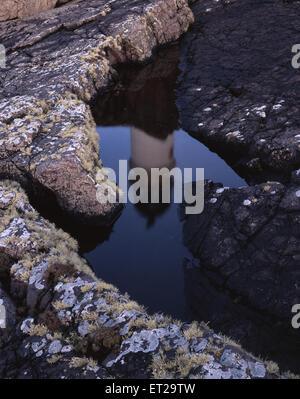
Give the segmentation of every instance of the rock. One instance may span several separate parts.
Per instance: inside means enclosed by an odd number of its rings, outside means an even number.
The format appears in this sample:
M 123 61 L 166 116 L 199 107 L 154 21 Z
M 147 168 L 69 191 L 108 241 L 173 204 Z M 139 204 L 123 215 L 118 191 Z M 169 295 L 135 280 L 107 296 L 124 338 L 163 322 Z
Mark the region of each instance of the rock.
M 255 329 L 263 346 L 262 331 L 264 324 L 270 332 L 269 341 L 272 341 L 271 335 L 283 336 L 278 331 L 283 329 L 291 335 L 296 333 L 291 324 L 292 315 L 291 310 L 293 305 L 300 302 L 299 280 L 300 238 L 300 198 L 296 197 L 300 186 L 295 181 L 287 186 L 277 182 L 269 182 L 259 185 L 248 187 L 221 189 L 222 185 L 207 181 L 205 185 L 205 206 L 202 214 L 184 216 L 183 232 L 185 245 L 189 248 L 199 263 L 198 271 L 187 270 L 188 281 L 195 281 L 189 284 L 192 297 L 190 301 L 194 310 L 202 304 L 203 309 L 204 292 L 208 290 L 221 290 L 223 294 L 210 294 L 216 301 L 209 305 L 213 309 L 217 303 L 222 303 L 224 307 L 224 315 L 218 307 L 219 316 L 212 310 L 210 315 L 215 314 L 216 327 L 221 328 L 223 315 L 224 317 L 225 332 L 230 327 L 231 332 L 235 330 L 233 323 L 236 327 L 236 338 L 245 343 L 249 328 L 241 328 L 245 323 Z M 248 337 L 248 344 L 259 352 L 260 344 L 254 345 L 255 337 Z M 234 306 L 229 298 L 238 298 L 238 302 L 244 306 Z M 204 320 L 210 313 L 199 310 L 200 315 L 205 313 Z M 250 324 L 243 319 L 251 319 Z M 288 338 L 290 348 L 292 354 L 291 342 Z M 229 311 L 230 321 L 226 315 Z M 264 339 L 268 340 L 268 333 Z M 264 350 L 270 345 L 266 344 Z M 234 324 L 233 319 L 238 320 Z M 255 325 L 259 325 L 259 331 Z
M 28 18 L 32 16 L 36 15 L 44 11 L 52 9 L 56 6 L 60 6 L 72 0 L 3 0 L 2 7 L 0 13 L 0 22 L 9 20 L 17 18 Z
M 107 2 L 100 0 L 89 1 L 81 0 L 63 6 L 23 21 L 11 21 L 0 24 L 0 42 L 5 46 L 7 55 L 6 64 L 0 83 L 0 124 L 2 128 L 0 136 L 0 176 L 17 180 L 36 196 L 42 191 L 52 193 L 63 208 L 80 220 L 91 224 L 110 225 L 121 212 L 121 205 L 106 202 L 106 194 L 113 197 L 118 189 L 105 178 L 99 156 L 99 139 L 88 104 L 99 90 L 105 90 L 117 77 L 113 64 L 128 61 L 144 62 L 149 59 L 157 46 L 177 39 L 186 31 L 193 20 L 193 15 L 186 0 L 152 0 L 146 4 L 141 0 L 135 1 L 134 9 L 131 1 L 114 0 Z M 104 195 L 104 200 L 99 203 L 99 189 Z
M 20 293 L 19 284 L 22 283 L 23 292 L 19 299 L 25 303 L 26 314 L 20 315 L 9 341 L 1 351 L 0 368 L 0 378 L 97 378 L 120 377 L 133 378 L 137 377 L 158 378 L 170 377 L 183 378 L 214 378 L 279 378 L 278 371 L 271 373 L 267 371 L 268 365 L 243 351 L 240 347 L 222 337 L 217 335 L 204 324 L 180 324 L 161 315 L 150 316 L 135 302 L 120 294 L 116 288 L 96 278 L 76 252 L 76 246 L 64 232 L 64 244 L 60 232 L 30 207 L 26 196 L 17 183 L 0 182 L 0 191 L 4 198 L 13 198 L 7 211 L 12 215 L 8 219 L 4 214 L 0 215 L 2 230 L 0 234 L 0 244 L 4 252 L 14 253 L 18 261 L 10 268 L 11 294 Z M 18 228 L 10 230 L 9 237 L 5 234 L 8 226 L 14 225 L 16 219 Z M 58 264 L 58 259 L 64 260 L 65 264 Z M 37 318 L 28 315 L 40 314 Z M 48 300 L 43 302 L 45 295 Z
M 232 337 L 253 353 L 271 357 L 287 369 L 299 370 L 297 356 L 294 349 L 297 344 L 297 332 L 291 326 L 291 307 L 300 301 L 299 285 L 300 231 L 299 197 L 300 179 L 299 114 L 298 71 L 291 67 L 293 43 L 297 43 L 300 10 L 297 2 L 269 2 L 231 0 L 221 1 L 205 0 L 192 5 L 195 17 L 195 23 L 183 38 L 181 59 L 182 79 L 178 101 L 183 129 L 215 151 L 252 186 L 238 189 L 228 189 L 212 182 L 205 182 L 205 206 L 202 214 L 184 217 L 183 231 L 185 244 L 192 252 L 195 258 L 187 263 L 185 269 L 186 295 L 194 318 L 211 322 L 211 327 Z M 259 368 L 251 366 L 259 374 Z M 264 22 L 268 14 L 268 24 Z
M 220 331 L 228 337 L 237 342 L 246 350 L 251 353 L 265 359 L 271 359 L 280 365 L 280 369 L 293 371 L 295 373 L 299 373 L 299 364 L 297 352 L 295 350 L 298 344 L 298 339 L 299 331 L 292 328 L 291 324 L 292 312 L 289 313 L 290 319 L 284 322 L 277 317 L 273 317 L 252 307 L 247 301 L 244 296 L 239 295 L 223 286 L 223 281 L 220 276 L 203 267 L 194 259 L 185 262 L 184 273 L 184 291 L 190 318 L 193 320 L 202 320 L 209 323 L 210 327 L 215 331 Z
M 0 21 L 4 21 L 16 18 L 26 18 L 37 14 L 43 11 L 53 8 L 59 2 L 56 0 L 3 0 L 1 6 L 0 17 Z M 70 0 L 65 0 L 66 2 Z
M 185 36 L 182 43 L 182 53 L 183 82 L 179 91 L 180 118 L 184 129 L 216 152 L 250 183 L 258 183 L 271 180 L 289 181 L 291 172 L 300 167 L 299 114 L 299 93 L 297 89 L 299 77 L 298 71 L 291 66 L 293 44 L 298 42 L 298 30 L 300 15 L 300 10 L 297 2 L 270 1 L 266 2 L 248 0 L 241 2 L 233 0 L 220 1 L 206 0 L 197 2 L 192 6 L 196 22 Z M 264 21 L 268 14 L 268 23 Z

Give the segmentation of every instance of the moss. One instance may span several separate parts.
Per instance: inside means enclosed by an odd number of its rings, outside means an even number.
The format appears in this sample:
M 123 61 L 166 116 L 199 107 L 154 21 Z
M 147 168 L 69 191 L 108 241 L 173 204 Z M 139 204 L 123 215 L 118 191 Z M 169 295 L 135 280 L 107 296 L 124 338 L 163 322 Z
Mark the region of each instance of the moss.
M 24 222 L 26 227 L 30 233 L 30 237 L 26 240 L 21 238 L 16 234 L 12 234 L 6 239 L 5 244 L 15 249 L 15 253 L 19 253 L 19 249 L 26 245 L 28 248 L 28 253 L 23 254 L 19 261 L 25 270 L 19 274 L 19 279 L 24 282 L 28 281 L 32 267 L 42 261 L 48 261 L 51 265 L 60 264 L 62 267 L 53 266 L 49 273 L 53 273 L 53 279 L 56 280 L 64 275 L 68 275 L 72 274 L 72 269 L 82 271 L 94 277 L 93 273 L 87 264 L 85 260 L 78 255 L 78 244 L 74 239 L 60 229 L 56 229 L 54 225 L 45 220 L 41 221 L 40 217 L 36 211 L 29 211 L 24 213 L 19 206 L 21 199 L 26 205 L 30 202 L 18 183 L 5 180 L 0 182 L 1 189 L 13 194 L 14 196 L 8 209 L 5 216 L 1 218 L 1 222 L 0 232 L 7 228 L 14 219 L 21 218 Z M 55 273 L 53 269 L 57 269 Z
M 86 337 L 78 342 L 75 348 L 78 352 L 86 355 L 98 360 L 103 360 L 112 352 L 117 353 L 120 348 L 121 338 L 120 333 L 118 327 L 98 327 L 97 330 L 90 334 Z
M 74 347 L 75 347 L 79 344 L 82 339 L 82 338 L 77 332 L 73 331 L 66 337 L 65 342 L 70 345 Z
M 115 312 L 118 314 L 125 310 L 136 310 L 141 312 L 145 312 L 145 308 L 138 304 L 137 302 L 133 301 L 123 302 L 117 297 L 115 297 L 113 303 L 112 301 L 109 307 L 109 313 L 111 313 L 111 314 Z
M 25 271 L 25 272 L 19 274 L 18 276 L 20 280 L 20 281 L 24 282 L 29 280 L 30 276 L 30 272 L 29 271 Z
M 147 315 L 145 309 L 135 302 L 130 300 L 129 295 L 121 296 L 115 287 L 102 281 L 97 280 L 85 262 L 77 253 L 78 247 L 77 242 L 61 230 L 56 229 L 51 223 L 42 220 L 34 210 L 24 214 L 19 208 L 16 201 L 23 199 L 26 204 L 27 198 L 18 185 L 7 182 L 8 192 L 12 188 L 15 196 L 9 208 L 10 215 L 8 224 L 16 217 L 22 217 L 30 234 L 26 244 L 30 243 L 30 248 L 27 254 L 21 254 L 16 267 L 11 269 L 11 273 L 22 276 L 28 280 L 30 276 L 32 267 L 43 261 L 49 264 L 44 276 L 48 286 L 52 288 L 59 281 L 66 283 L 69 278 L 79 275 L 78 271 L 83 271 L 93 276 L 95 283 L 88 282 L 79 289 L 84 293 L 91 290 L 94 298 L 101 297 L 106 302 L 97 307 L 97 311 L 83 311 L 80 318 L 89 321 L 88 335 L 83 338 L 77 334 L 68 334 L 64 341 L 71 343 L 78 353 L 86 356 L 77 358 L 79 363 L 83 361 L 86 365 L 92 359 L 102 360 L 113 351 L 119 351 L 121 340 L 120 331 L 116 328 L 106 328 L 98 324 L 98 311 L 105 309 L 106 315 L 118 315 L 124 310 L 135 309 L 142 313 L 135 320 L 131 319 L 128 324 L 128 337 L 134 331 L 144 329 L 152 330 L 156 328 L 168 326 L 173 323 L 181 328 L 183 324 L 159 313 L 151 317 Z M 226 337 L 220 335 L 222 339 L 216 339 L 212 337 L 211 330 L 206 323 L 193 323 L 181 332 L 188 341 L 197 337 L 208 336 L 210 343 L 203 354 L 191 354 L 185 347 L 180 347 L 174 355 L 169 344 L 161 340 L 161 350 L 158 356 L 154 357 L 152 365 L 153 375 L 159 378 L 173 376 L 184 378 L 191 374 L 198 367 L 210 361 L 210 352 L 217 358 L 221 356 L 220 346 L 224 348 L 224 343 L 241 348 L 238 344 Z M 49 333 L 53 334 L 51 339 L 61 339 L 66 335 L 67 327 L 64 321 L 58 318 L 56 313 L 71 306 L 61 301 L 56 301 L 51 304 L 53 311 L 48 310 L 37 319 L 38 324 L 30 326 L 30 335 L 44 336 Z M 25 244 L 16 236 L 11 236 L 10 245 Z M 81 319 L 75 317 L 68 327 L 73 326 Z M 277 374 L 276 367 L 270 363 L 268 368 Z
M 73 267 L 67 264 L 60 264 L 54 263 L 47 269 L 44 275 L 45 280 L 47 281 L 47 285 L 49 286 L 53 286 L 63 277 L 67 276 L 74 275 L 76 271 Z
M 175 376 L 175 378 L 187 378 L 193 369 L 205 364 L 211 361 L 211 356 L 204 354 L 191 354 L 187 352 L 185 347 L 179 347 L 173 356 L 169 353 L 167 353 L 161 349 L 160 349 L 158 354 L 154 356 L 152 362 L 151 367 L 154 378 L 159 379 L 169 378 L 171 376 Z
M 116 287 L 111 284 L 109 284 L 103 281 L 99 281 L 95 287 L 96 291 L 98 291 L 98 293 L 102 293 L 104 291 L 110 291 L 117 292 L 119 291 Z
M 139 316 L 141 317 L 137 317 L 134 321 L 134 319 L 130 319 L 129 323 L 127 325 L 128 329 L 128 333 L 126 335 L 127 338 L 131 337 L 134 331 L 141 330 L 145 328 L 147 328 L 147 323 L 148 321 L 145 316 Z
M 47 328 L 50 332 L 54 332 L 63 328 L 63 326 L 60 320 L 53 311 L 47 310 L 39 315 L 38 318 L 38 323 L 47 327 Z

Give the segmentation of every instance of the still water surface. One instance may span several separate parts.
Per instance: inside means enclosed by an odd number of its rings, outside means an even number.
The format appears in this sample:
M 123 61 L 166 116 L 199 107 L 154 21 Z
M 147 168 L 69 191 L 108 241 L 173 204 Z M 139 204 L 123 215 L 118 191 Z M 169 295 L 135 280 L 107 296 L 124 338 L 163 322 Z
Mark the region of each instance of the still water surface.
M 160 311 L 186 321 L 190 318 L 186 303 L 186 294 L 184 290 L 184 282 L 183 265 L 184 259 L 191 257 L 189 251 L 184 247 L 182 237 L 182 224 L 179 218 L 179 205 L 173 203 L 169 205 L 147 206 L 141 207 L 128 203 L 114 226 L 108 240 L 103 242 L 90 252 L 85 255 L 99 277 L 115 285 L 123 292 L 128 292 L 132 298 L 147 307 L 151 313 Z M 150 167 L 175 165 L 180 168 L 204 168 L 206 178 L 211 179 L 216 182 L 222 182 L 224 186 L 235 187 L 245 185 L 244 180 L 239 177 L 220 157 L 182 130 L 178 130 L 160 138 L 133 127 L 123 126 L 97 127 L 100 138 L 101 156 L 104 166 L 111 168 L 118 172 L 119 160 L 127 160 L 129 166 L 149 168 Z

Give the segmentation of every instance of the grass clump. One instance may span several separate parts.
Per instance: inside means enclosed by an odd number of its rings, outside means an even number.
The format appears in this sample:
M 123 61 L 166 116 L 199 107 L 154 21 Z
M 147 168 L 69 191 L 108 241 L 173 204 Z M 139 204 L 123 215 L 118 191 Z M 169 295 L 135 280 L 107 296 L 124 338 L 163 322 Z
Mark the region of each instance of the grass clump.
M 156 379 L 161 379 L 173 377 L 178 378 L 186 378 L 191 374 L 192 370 L 210 362 L 212 358 L 210 355 L 204 354 L 192 354 L 188 352 L 185 347 L 179 347 L 176 351 L 172 358 L 170 354 L 165 353 L 161 348 L 157 356 L 153 356 L 153 360 L 151 365 L 153 377 Z
M 112 352 L 116 353 L 120 350 L 121 338 L 118 327 L 101 327 L 97 326 L 99 327 L 93 332 L 84 338 L 78 339 L 75 348 L 79 353 L 86 355 L 94 359 L 103 360 Z
M 266 361 L 265 363 L 267 372 L 271 374 L 278 374 L 279 372 L 279 367 L 275 362 L 271 361 Z

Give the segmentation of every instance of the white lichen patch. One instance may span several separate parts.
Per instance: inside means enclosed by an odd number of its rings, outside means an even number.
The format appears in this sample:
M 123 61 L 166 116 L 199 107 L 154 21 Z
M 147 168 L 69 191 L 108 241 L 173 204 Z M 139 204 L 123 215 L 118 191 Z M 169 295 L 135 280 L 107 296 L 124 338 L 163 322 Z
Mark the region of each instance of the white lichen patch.
M 266 105 L 262 105 L 262 106 L 252 108 L 252 110 L 254 113 L 262 118 L 266 118 L 266 114 L 265 111 L 267 107 Z

